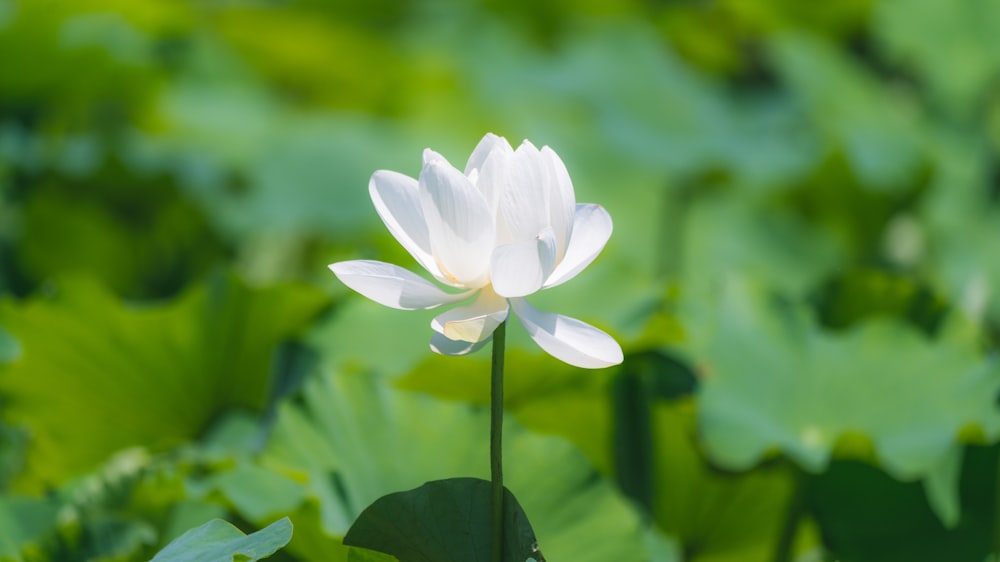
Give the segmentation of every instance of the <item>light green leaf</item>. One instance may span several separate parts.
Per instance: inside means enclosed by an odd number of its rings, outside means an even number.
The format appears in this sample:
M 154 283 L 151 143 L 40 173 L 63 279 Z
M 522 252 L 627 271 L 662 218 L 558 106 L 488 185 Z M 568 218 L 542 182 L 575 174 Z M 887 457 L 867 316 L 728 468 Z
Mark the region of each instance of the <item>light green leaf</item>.
M 943 456 L 937 466 L 931 467 L 923 483 L 928 502 L 938 515 L 945 526 L 950 528 L 958 525 L 961 512 L 959 499 L 960 479 L 963 454 L 960 447 L 957 443 L 953 445 L 955 450 L 949 454 Z
M 884 51 L 896 62 L 915 71 L 934 98 L 951 111 L 961 115 L 978 109 L 981 96 L 992 89 L 1000 67 L 1000 5 L 989 0 L 965 0 L 953 3 L 943 3 L 932 0 L 883 0 L 875 4 L 873 23 L 874 33 Z
M 699 413 L 703 441 L 711 458 L 729 468 L 748 469 L 776 449 L 814 473 L 824 470 L 839 444 L 849 435 L 859 435 L 870 441 L 877 461 L 892 475 L 903 480 L 924 479 L 957 454 L 956 443 L 962 430 L 975 427 L 990 443 L 1000 432 L 1000 415 L 993 400 L 1000 388 L 1000 373 L 995 362 L 984 359 L 969 336 L 956 323 L 944 327 L 938 340 L 931 340 L 899 322 L 880 320 L 864 322 L 845 332 L 829 333 L 820 329 L 797 309 L 768 306 L 750 284 L 734 280 L 725 287 L 709 314 L 694 321 L 694 348 L 704 374 Z M 936 506 L 945 506 L 939 486 L 933 485 Z
M 305 498 L 305 489 L 301 484 L 266 468 L 247 462 L 239 462 L 233 469 L 220 473 L 213 478 L 214 483 L 222 494 L 231 502 L 238 513 L 253 522 L 261 521 L 278 514 L 291 513 Z
M 368 375 L 336 375 L 325 373 L 309 381 L 303 394 L 304 406 L 283 403 L 266 458 L 270 466 L 307 472 L 312 493 L 322 504 L 324 526 L 329 534 L 344 534 L 347 523 L 353 520 L 364 508 L 388 493 L 415 488 L 425 482 L 446 477 L 488 477 L 488 415 L 484 409 L 436 400 L 417 394 L 391 389 L 380 378 Z M 638 516 L 607 481 L 596 477 L 590 464 L 576 449 L 560 438 L 533 435 L 508 418 L 505 428 L 505 483 L 512 492 L 524 498 L 522 505 L 534 521 L 540 547 L 547 557 L 580 561 L 637 560 L 644 556 L 643 527 Z
M 795 492 L 796 481 L 793 468 L 786 463 L 771 463 L 746 472 L 728 472 L 719 470 L 705 459 L 699 449 L 694 403 L 683 401 L 659 402 L 652 406 L 652 428 L 654 439 L 653 464 L 655 468 L 653 517 L 662 531 L 674 537 L 683 547 L 688 562 L 771 562 L 786 516 Z M 801 524 L 796 534 L 800 548 L 808 548 L 818 543 L 818 538 Z
M 915 99 L 904 91 L 885 88 L 880 81 L 833 44 L 818 37 L 800 33 L 786 33 L 772 38 L 769 47 L 776 70 L 801 103 L 812 122 L 828 145 L 845 153 L 857 177 L 867 189 L 888 191 L 909 188 L 912 184 L 923 153 L 924 130 L 921 126 L 919 110 Z
M 815 287 L 816 283 L 836 268 L 844 253 L 834 236 L 790 212 L 740 196 L 723 197 L 706 195 L 699 198 L 683 218 L 683 245 L 679 251 L 683 259 L 683 295 L 686 300 L 714 298 L 712 293 L 719 281 L 739 272 L 749 272 L 777 290 L 792 295 L 804 295 Z
M 201 433 L 213 417 L 229 406 L 262 409 L 268 392 L 271 353 L 276 343 L 292 336 L 326 304 L 326 297 L 314 289 L 290 286 L 251 290 L 235 279 L 222 275 L 167 304 L 141 307 L 124 305 L 98 286 L 77 280 L 62 283 L 54 296 L 40 296 L 22 303 L 0 302 L 0 321 L 19 339 L 23 351 L 19 360 L 0 371 L 0 392 L 4 397 L 4 421 L 29 428 L 31 439 L 26 455 L 26 467 L 16 485 L 35 490 L 96 467 L 114 452 L 137 444 L 156 452 L 177 445 Z
M 252 562 L 269 557 L 288 543 L 292 536 L 292 523 L 285 517 L 273 523 L 267 527 L 249 535 L 243 534 L 239 529 L 224 521 L 216 519 L 189 531 L 174 541 L 153 558 L 151 562 Z
M 652 475 L 652 507 L 650 514 L 660 530 L 676 538 L 691 562 L 769 562 L 793 492 L 794 481 L 791 467 L 781 464 L 759 468 L 747 473 L 725 473 L 710 466 L 698 446 L 693 402 L 663 400 L 672 388 L 644 388 L 640 392 L 648 402 L 647 420 L 636 419 L 644 414 L 639 408 L 612 400 L 621 379 L 636 369 L 663 369 L 668 363 L 641 364 L 649 354 L 628 354 L 621 370 L 586 372 L 559 364 L 550 358 L 536 358 L 520 353 L 509 353 L 507 360 L 505 403 L 509 414 L 535 431 L 559 435 L 572 441 L 606 476 L 634 480 L 635 474 L 625 472 L 621 456 L 634 446 Z M 481 405 L 488 402 L 488 359 L 467 358 L 459 365 L 451 358 L 431 358 L 397 384 L 402 387 Z M 636 428 L 647 424 L 649 442 L 638 440 Z M 802 544 L 816 544 L 816 537 L 802 532 Z M 536 528 L 545 523 L 535 511 L 529 511 Z M 652 372 L 647 375 L 669 377 L 677 373 Z M 548 543 L 542 541 L 543 551 L 551 555 Z
M 412 162 L 412 170 L 399 170 L 414 176 L 419 172 L 419 150 L 424 146 L 408 141 L 406 133 L 397 124 L 366 115 L 291 111 L 246 80 L 222 84 L 174 83 L 161 98 L 161 112 L 170 126 L 158 136 L 146 139 L 148 151 L 174 168 L 184 180 L 191 194 L 206 210 L 218 228 L 242 244 L 257 237 L 319 233 L 343 237 L 381 228 L 366 189 L 372 171 L 403 162 Z M 205 172 L 222 175 L 232 167 L 245 174 L 246 188 L 236 193 L 222 182 L 204 182 Z M 368 150 L 372 146 L 380 146 L 378 151 Z M 412 159 L 404 158 L 409 149 Z
M 0 560 L 22 562 L 22 551 L 28 546 L 37 542 L 56 528 L 57 520 L 58 506 L 55 501 L 22 497 L 0 496 Z
M 0 326 L 0 364 L 10 362 L 18 358 L 21 352 L 19 343 L 14 339 L 12 335 Z

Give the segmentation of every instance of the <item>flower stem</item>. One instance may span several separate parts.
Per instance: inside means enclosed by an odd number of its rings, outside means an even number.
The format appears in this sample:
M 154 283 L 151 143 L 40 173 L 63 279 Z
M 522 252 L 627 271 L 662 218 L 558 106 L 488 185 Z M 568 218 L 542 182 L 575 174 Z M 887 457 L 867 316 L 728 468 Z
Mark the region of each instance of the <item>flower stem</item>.
M 491 407 L 490 446 L 492 506 L 492 562 L 503 562 L 503 544 L 504 532 L 503 527 L 504 511 L 503 507 L 504 493 L 502 470 L 502 437 L 503 415 L 503 382 L 506 322 L 503 322 L 494 330 L 492 348 L 491 389 Z

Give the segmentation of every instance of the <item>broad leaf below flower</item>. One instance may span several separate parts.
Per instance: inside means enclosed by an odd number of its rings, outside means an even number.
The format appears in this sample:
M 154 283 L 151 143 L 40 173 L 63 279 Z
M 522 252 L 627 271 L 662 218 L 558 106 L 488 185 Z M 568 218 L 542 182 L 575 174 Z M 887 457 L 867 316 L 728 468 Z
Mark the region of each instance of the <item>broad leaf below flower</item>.
M 392 493 L 377 500 L 363 511 L 344 538 L 344 544 L 363 547 L 393 555 L 402 562 L 488 562 L 492 555 L 491 486 L 489 481 L 472 478 L 453 478 L 429 482 L 414 490 Z M 505 490 L 503 562 L 523 562 L 528 559 L 543 560 L 526 514 L 509 490 Z
M 632 369 L 642 369 L 639 355 L 626 356 L 621 370 L 589 372 L 558 363 L 555 367 L 547 356 L 516 351 L 508 355 L 505 394 L 507 412 L 534 431 L 563 436 L 580 448 L 603 474 L 620 478 L 636 478 L 618 463 L 624 450 L 635 446 L 650 465 L 652 517 L 660 531 L 678 540 L 688 562 L 770 562 L 794 489 L 794 470 L 790 463 L 775 463 L 744 473 L 720 471 L 706 460 L 698 443 L 695 403 L 686 399 L 664 400 L 664 389 L 644 389 L 640 396 L 648 402 L 646 413 L 633 405 L 612 402 L 612 384 Z M 445 398 L 483 405 L 489 404 L 488 357 L 466 359 L 472 367 L 434 356 L 396 384 Z M 805 547 L 816 544 L 816 537 L 803 525 L 797 542 Z M 650 442 L 638 440 L 634 430 L 637 421 L 648 425 Z M 528 511 L 536 527 L 546 523 L 537 511 Z M 555 560 L 547 541 L 540 543 L 548 559 Z
M 346 534 L 349 524 L 367 507 L 386 494 L 415 488 L 427 481 L 466 476 L 488 478 L 488 411 L 387 387 L 385 379 L 368 374 L 357 375 L 320 373 L 306 384 L 302 403 L 283 403 L 263 462 L 276 469 L 306 476 L 310 499 L 318 502 L 323 527 L 330 536 Z M 559 438 L 535 435 L 509 420 L 505 427 L 505 485 L 518 496 L 533 522 L 540 548 L 549 559 L 588 562 L 643 559 L 645 531 L 637 513 L 603 478 L 597 477 L 590 463 L 570 444 Z

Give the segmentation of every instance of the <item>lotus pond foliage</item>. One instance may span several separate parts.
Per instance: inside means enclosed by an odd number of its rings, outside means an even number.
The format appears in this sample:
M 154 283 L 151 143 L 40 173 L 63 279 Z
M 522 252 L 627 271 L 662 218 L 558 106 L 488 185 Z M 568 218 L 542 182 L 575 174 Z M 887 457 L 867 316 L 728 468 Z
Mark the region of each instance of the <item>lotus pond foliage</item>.
M 517 317 L 506 332 L 504 417 L 505 551 L 512 560 L 666 562 L 996 562 L 1000 550 L 1000 4 L 989 0 L 849 0 L 822 4 L 784 0 L 688 2 L 197 0 L 0 0 L 0 562 L 191 560 L 359 561 L 490 558 L 487 536 L 483 481 L 490 478 L 490 343 L 501 321 Z M 386 512 L 406 520 L 396 536 L 378 524 Z

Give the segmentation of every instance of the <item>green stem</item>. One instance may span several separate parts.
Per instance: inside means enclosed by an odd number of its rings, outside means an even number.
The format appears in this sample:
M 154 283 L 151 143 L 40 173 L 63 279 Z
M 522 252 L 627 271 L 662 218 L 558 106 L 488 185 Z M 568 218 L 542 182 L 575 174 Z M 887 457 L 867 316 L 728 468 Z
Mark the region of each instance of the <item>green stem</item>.
M 504 493 L 502 470 L 502 437 L 503 415 L 503 384 L 505 337 L 505 321 L 494 330 L 492 348 L 491 389 L 491 402 L 490 451 L 492 495 L 492 562 L 503 562 L 503 521 L 504 511 L 503 507 Z

